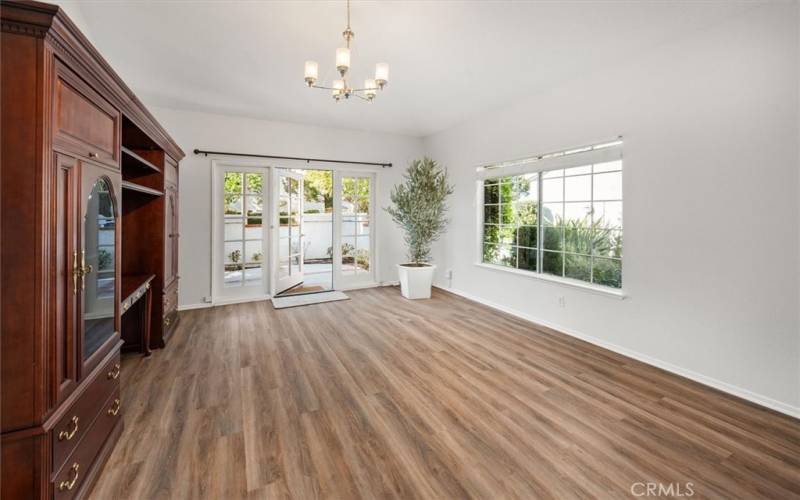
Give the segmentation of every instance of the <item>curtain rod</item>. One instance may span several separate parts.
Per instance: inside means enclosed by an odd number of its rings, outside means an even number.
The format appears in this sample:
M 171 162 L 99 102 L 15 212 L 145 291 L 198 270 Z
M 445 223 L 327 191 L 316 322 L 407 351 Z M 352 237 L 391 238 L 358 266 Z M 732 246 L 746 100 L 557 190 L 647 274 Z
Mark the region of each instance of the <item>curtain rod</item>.
M 379 166 L 383 168 L 391 168 L 393 163 L 381 162 L 347 161 L 343 160 L 338 160 L 314 158 L 294 157 L 288 156 L 266 155 L 259 154 L 237 153 L 201 150 L 199 149 L 194 149 L 194 154 L 213 155 L 238 156 L 247 157 L 294 160 L 306 161 L 307 163 L 314 162 L 339 163 L 346 164 L 372 165 Z

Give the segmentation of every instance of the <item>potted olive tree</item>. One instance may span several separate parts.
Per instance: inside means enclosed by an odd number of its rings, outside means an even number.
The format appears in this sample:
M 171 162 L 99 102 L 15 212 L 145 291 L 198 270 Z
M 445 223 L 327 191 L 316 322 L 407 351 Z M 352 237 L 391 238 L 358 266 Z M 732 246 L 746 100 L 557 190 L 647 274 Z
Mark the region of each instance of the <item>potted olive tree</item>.
M 391 193 L 392 206 L 385 209 L 391 216 L 393 220 L 404 232 L 404 238 L 407 248 L 409 262 L 398 265 L 402 296 L 410 299 L 430 298 L 435 267 L 430 261 L 431 244 L 443 234 L 448 222 L 446 199 L 453 191 L 453 187 L 448 184 L 447 170 L 441 167 L 432 159 L 425 157 L 411 162 L 404 176 L 404 183 L 395 186 Z

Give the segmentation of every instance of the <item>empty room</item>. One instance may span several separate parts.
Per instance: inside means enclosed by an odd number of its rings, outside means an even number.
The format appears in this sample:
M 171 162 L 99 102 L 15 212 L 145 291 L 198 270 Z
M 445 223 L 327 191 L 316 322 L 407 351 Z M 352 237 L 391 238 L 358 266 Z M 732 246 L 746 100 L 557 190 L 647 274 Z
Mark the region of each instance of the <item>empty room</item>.
M 800 499 L 800 0 L 0 0 L 0 496 L 3 500 L 506 499 Z

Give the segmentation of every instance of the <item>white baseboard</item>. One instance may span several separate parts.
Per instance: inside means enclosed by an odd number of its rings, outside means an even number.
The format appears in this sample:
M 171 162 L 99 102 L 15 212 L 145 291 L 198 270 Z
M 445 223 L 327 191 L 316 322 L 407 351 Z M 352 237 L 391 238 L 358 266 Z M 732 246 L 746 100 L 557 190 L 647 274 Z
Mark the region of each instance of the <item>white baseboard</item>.
M 800 419 L 800 407 L 796 407 L 710 377 L 632 350 L 627 348 L 616 345 L 586 334 L 546 321 L 529 314 L 504 306 L 487 301 L 481 298 L 454 288 L 448 288 L 435 284 L 434 286 L 443 290 L 536 324 L 544 326 L 614 352 L 689 379 L 756 404 L 796 418 Z
M 211 303 L 198 303 L 194 304 L 179 305 L 177 311 L 185 311 L 199 309 L 209 308 L 215 306 Z

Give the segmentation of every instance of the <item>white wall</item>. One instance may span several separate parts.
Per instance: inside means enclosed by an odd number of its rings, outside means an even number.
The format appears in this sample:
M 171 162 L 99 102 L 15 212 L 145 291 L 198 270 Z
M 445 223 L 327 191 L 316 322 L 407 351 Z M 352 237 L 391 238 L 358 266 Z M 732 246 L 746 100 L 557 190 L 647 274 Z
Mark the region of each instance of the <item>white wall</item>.
M 456 186 L 450 231 L 437 250 L 441 264 L 437 282 L 447 287 L 443 272 L 453 269 L 452 289 L 633 355 L 782 410 L 800 415 L 800 352 L 799 289 L 798 122 L 798 4 L 778 3 L 755 9 L 657 49 L 639 60 L 622 62 L 498 111 L 487 113 L 426 139 L 424 150 L 449 168 Z M 630 297 L 619 300 L 532 278 L 476 267 L 475 166 L 489 162 L 518 158 L 614 138 L 624 135 L 624 221 L 625 235 L 623 287 Z M 558 307 L 558 296 L 565 296 L 566 308 Z
M 378 207 L 388 206 L 390 187 L 398 181 L 407 164 L 413 159 L 421 155 L 422 140 L 418 138 L 386 134 L 343 130 L 177 110 L 157 107 L 148 107 L 188 156 L 180 162 L 180 256 L 179 265 L 180 285 L 179 302 L 182 307 L 203 304 L 203 297 L 211 296 L 211 159 L 191 153 L 195 149 L 362 161 L 386 161 L 394 163 L 394 168 L 379 170 L 377 174 L 377 251 L 379 258 L 376 277 L 380 281 L 395 281 L 396 277 L 395 265 L 404 259 L 403 247 L 396 243 L 403 238 L 386 213 Z M 268 160 L 267 164 L 279 166 L 287 162 Z M 324 168 L 324 164 L 313 164 L 318 168 Z

